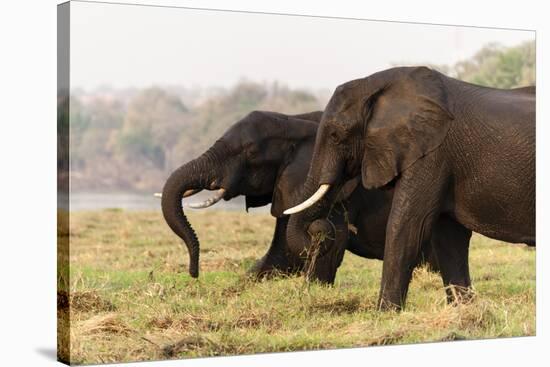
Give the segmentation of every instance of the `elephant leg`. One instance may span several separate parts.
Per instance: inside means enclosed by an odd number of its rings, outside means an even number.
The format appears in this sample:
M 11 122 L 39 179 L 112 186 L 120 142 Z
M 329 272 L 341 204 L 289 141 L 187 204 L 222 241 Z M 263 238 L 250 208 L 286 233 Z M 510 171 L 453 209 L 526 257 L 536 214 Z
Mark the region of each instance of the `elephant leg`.
M 445 178 L 445 171 L 436 159 L 436 153 L 427 156 L 405 171 L 396 184 L 391 210 L 387 225 L 381 286 L 379 304 L 379 309 L 400 309 L 404 306 L 413 270 L 417 263 L 424 240 L 431 237 L 434 223 L 439 216 L 443 195 L 448 186 Z
M 468 256 L 469 252 L 469 245 L 472 232 L 447 216 L 441 216 L 437 222 L 433 231 L 431 244 L 439 265 L 444 286 L 446 287 L 447 300 L 450 304 L 456 301 L 466 300 L 471 297 L 471 281 L 470 277 Z
M 249 273 L 259 279 L 272 276 L 278 274 L 292 274 L 300 272 L 299 260 L 294 257 L 290 254 L 286 245 L 286 230 L 288 221 L 288 217 L 278 218 L 276 222 L 273 238 L 268 252 L 259 260 L 255 264 L 249 271 Z

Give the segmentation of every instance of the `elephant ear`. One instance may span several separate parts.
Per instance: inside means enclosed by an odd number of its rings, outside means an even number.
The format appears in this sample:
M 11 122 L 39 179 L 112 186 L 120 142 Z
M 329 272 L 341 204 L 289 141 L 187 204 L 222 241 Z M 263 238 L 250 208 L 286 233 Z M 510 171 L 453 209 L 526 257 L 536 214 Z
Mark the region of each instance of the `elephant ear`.
M 314 146 L 315 136 L 313 136 L 309 139 L 296 144 L 287 156 L 285 162 L 281 167 L 278 174 L 273 192 L 271 214 L 275 217 L 282 217 L 284 210 L 299 204 L 302 200 L 302 191 L 305 184 Z
M 364 187 L 368 189 L 381 187 L 387 184 L 417 161 L 440 146 L 444 140 L 450 127 L 450 123 L 454 118 L 448 107 L 447 96 L 440 74 L 423 67 L 416 68 L 373 93 L 364 102 L 364 116 L 366 125 L 365 146 L 364 155 L 362 161 L 362 182 Z

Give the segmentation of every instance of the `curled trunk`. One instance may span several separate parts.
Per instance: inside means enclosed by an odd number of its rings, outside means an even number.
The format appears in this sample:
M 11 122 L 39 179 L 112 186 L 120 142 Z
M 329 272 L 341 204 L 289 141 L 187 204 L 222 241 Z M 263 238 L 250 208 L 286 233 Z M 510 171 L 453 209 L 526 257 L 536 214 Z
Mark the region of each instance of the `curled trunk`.
M 188 190 L 202 189 L 208 187 L 212 180 L 212 164 L 208 152 L 202 156 L 182 166 L 172 173 L 166 182 L 163 189 L 161 206 L 163 215 L 170 228 L 184 241 L 189 253 L 189 274 L 194 278 L 198 277 L 199 271 L 199 267 L 198 263 L 200 246 L 198 238 L 196 234 L 184 213 L 182 205 L 182 200 L 184 193 Z
M 289 221 L 287 229 L 287 242 L 290 250 L 293 255 L 302 257 L 309 252 L 316 234 L 327 234 L 331 237 L 329 231 L 322 230 L 322 226 L 315 226 L 314 223 L 325 223 L 329 215 L 332 206 L 335 202 L 338 193 L 342 184 L 336 183 L 326 190 L 323 190 L 322 195 L 314 200 L 314 203 L 309 203 L 306 208 L 291 215 Z M 304 186 L 303 197 L 308 198 L 315 197 L 320 191 L 320 185 L 316 184 L 319 180 L 313 178 L 310 174 Z M 320 256 L 324 255 L 328 249 L 334 246 L 334 241 L 327 237 L 323 242 L 320 249 Z
M 312 238 L 308 232 L 310 224 L 321 214 L 321 203 L 315 203 L 315 204 L 304 210 L 290 216 L 287 228 L 287 243 L 292 254 L 298 257 L 303 257 L 309 252 L 312 242 Z M 311 184 L 312 181 L 309 177 L 304 186 L 303 197 L 311 197 L 317 189 Z

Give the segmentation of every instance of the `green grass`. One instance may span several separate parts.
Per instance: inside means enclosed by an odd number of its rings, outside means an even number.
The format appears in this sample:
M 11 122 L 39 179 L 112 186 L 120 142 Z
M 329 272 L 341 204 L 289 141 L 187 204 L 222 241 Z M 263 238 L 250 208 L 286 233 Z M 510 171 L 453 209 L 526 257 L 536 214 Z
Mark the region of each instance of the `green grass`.
M 283 277 L 257 282 L 246 278 L 246 270 L 266 252 L 271 240 L 274 221 L 269 215 L 209 211 L 188 213 L 201 242 L 200 276 L 197 281 L 187 274 L 188 254 L 179 241 L 167 227 L 159 212 L 100 211 L 71 213 L 70 232 L 70 277 L 60 276 L 59 283 L 70 288 L 70 297 L 59 296 L 71 309 L 63 308 L 59 313 L 70 321 L 70 360 L 74 363 L 95 363 L 242 354 L 438 341 L 535 335 L 535 252 L 523 245 L 510 245 L 475 235 L 472 241 L 470 259 L 471 272 L 476 295 L 470 304 L 448 305 L 439 275 L 423 269 L 415 270 L 406 308 L 403 312 L 377 312 L 376 305 L 382 263 L 346 253 L 333 287 L 305 283 L 303 277 Z M 68 351 L 60 344 L 61 353 L 67 355 Z

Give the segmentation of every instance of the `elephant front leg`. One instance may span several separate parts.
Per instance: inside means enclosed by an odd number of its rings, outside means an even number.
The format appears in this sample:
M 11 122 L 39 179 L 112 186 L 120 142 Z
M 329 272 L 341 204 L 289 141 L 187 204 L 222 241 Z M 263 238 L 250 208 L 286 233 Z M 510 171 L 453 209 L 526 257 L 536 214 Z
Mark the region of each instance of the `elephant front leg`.
M 276 219 L 277 220 L 271 245 L 267 253 L 259 260 L 255 264 L 249 271 L 250 274 L 258 279 L 267 278 L 279 274 L 288 274 L 288 275 L 297 273 L 301 270 L 297 260 L 290 254 L 286 245 L 286 230 L 288 221 L 288 217 Z
M 388 231 L 388 235 L 385 249 L 382 275 L 381 288 L 379 300 L 379 308 L 383 310 L 388 309 L 400 309 L 404 306 L 412 274 L 418 259 L 420 248 L 422 242 L 421 238 L 429 235 L 433 222 L 433 214 L 425 214 L 417 218 L 406 220 L 402 218 L 394 219 L 392 224 Z M 403 216 L 414 216 L 418 214 L 407 211 Z
M 472 232 L 450 218 L 442 215 L 437 222 L 433 231 L 432 242 L 432 246 L 436 256 L 447 295 L 447 302 L 452 303 L 470 299 L 472 295 L 468 256 L 469 254 L 469 244 Z
M 434 223 L 439 215 L 443 194 L 447 186 L 442 168 L 435 169 L 435 161 L 425 157 L 405 172 L 396 184 L 394 197 L 386 231 L 386 238 L 380 295 L 378 304 L 380 309 L 400 309 L 404 306 L 413 270 L 418 260 L 423 241 L 431 236 Z

